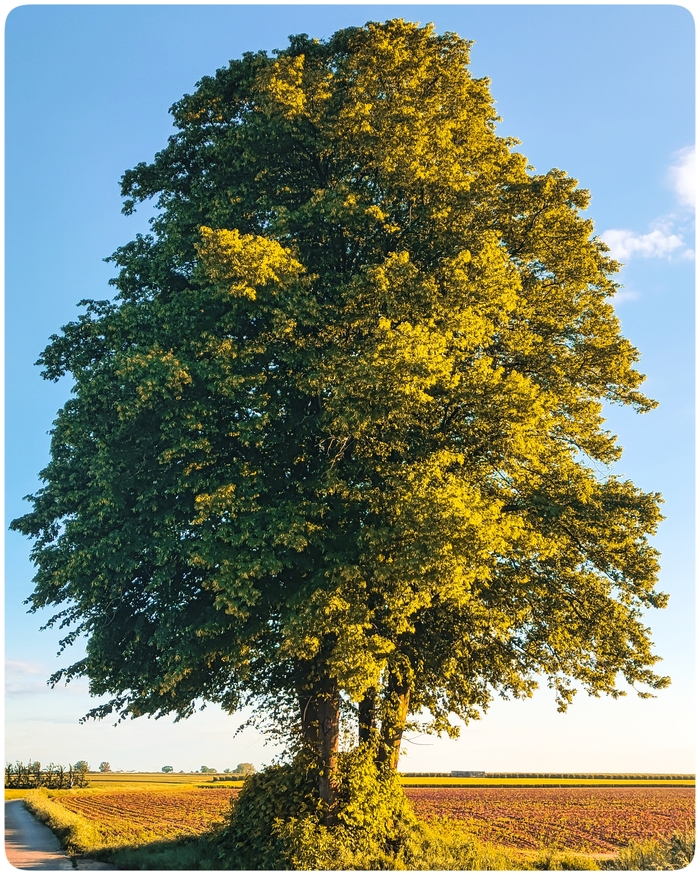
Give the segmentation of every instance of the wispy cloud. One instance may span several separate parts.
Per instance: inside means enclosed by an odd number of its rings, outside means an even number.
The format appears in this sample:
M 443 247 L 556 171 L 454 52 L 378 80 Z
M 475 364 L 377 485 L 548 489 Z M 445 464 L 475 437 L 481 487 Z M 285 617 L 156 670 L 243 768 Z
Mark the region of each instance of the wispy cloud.
M 694 210 L 696 202 L 696 181 L 695 158 L 695 146 L 690 146 L 675 152 L 675 163 L 670 166 L 668 174 L 671 184 L 681 205 Z
M 41 664 L 37 663 L 10 659 L 5 659 L 5 688 L 7 696 L 12 696 L 32 694 L 44 694 L 49 690 L 45 680 L 39 679 L 45 674 L 45 670 Z
M 37 682 L 32 683 L 12 682 L 7 682 L 5 686 L 5 692 L 8 697 L 32 695 L 45 695 L 49 693 L 50 689 L 45 683 Z
M 642 233 L 629 229 L 612 228 L 605 231 L 600 235 L 610 249 L 610 253 L 613 258 L 625 262 L 635 257 L 675 259 L 693 259 L 694 251 L 685 244 L 684 235 L 688 222 L 687 210 L 695 210 L 695 149 L 692 145 L 674 153 L 673 162 L 668 168 L 667 177 L 676 195 L 681 214 L 671 213 L 655 221 L 647 233 Z
M 5 659 L 5 671 L 7 677 L 22 677 L 30 675 L 36 675 L 42 673 L 42 667 L 37 663 L 33 663 L 17 660 Z
M 50 694 L 52 699 L 56 701 L 64 697 L 77 698 L 89 697 L 89 686 L 87 681 L 75 681 L 71 683 L 55 687 L 51 687 L 46 678 L 33 679 L 29 677 L 6 677 L 5 690 L 8 700 L 13 697 L 24 696 L 46 696 Z
M 601 236 L 610 249 L 611 256 L 617 260 L 626 261 L 636 255 L 648 258 L 666 258 L 676 255 L 686 258 L 693 256 L 693 252 L 685 246 L 682 235 L 674 233 L 666 228 L 658 227 L 648 233 L 644 234 L 638 234 L 628 229 L 611 229 L 604 232 Z

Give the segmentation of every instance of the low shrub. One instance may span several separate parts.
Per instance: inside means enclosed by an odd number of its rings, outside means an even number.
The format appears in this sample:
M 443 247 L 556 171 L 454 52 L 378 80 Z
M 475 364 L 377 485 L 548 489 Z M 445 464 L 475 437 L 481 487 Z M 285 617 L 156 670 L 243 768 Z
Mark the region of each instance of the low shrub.
M 374 752 L 367 746 L 339 756 L 338 799 L 333 811 L 325 811 L 316 791 L 318 769 L 315 763 L 302 754 L 290 764 L 274 766 L 249 777 L 233 806 L 231 818 L 215 839 L 221 868 L 252 869 L 306 869 L 397 868 L 392 864 L 409 845 L 418 823 L 393 770 L 381 770 L 375 763 Z

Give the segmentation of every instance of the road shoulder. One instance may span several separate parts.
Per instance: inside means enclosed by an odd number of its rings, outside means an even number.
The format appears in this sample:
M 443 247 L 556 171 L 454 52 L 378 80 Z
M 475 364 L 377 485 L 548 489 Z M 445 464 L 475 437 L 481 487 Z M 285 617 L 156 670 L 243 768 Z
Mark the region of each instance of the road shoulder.
M 37 820 L 26 808 L 21 798 L 5 802 L 5 854 L 8 861 L 14 868 L 38 870 L 70 870 L 75 868 L 83 870 L 108 869 L 116 869 L 113 865 L 95 860 L 76 858 L 74 862 L 61 847 L 59 840 L 48 827 Z

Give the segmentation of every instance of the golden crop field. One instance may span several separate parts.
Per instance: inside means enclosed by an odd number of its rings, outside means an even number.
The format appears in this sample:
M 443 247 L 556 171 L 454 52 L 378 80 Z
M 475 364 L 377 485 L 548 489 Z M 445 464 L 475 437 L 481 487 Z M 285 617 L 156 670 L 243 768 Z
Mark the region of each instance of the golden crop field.
M 521 778 L 481 777 L 466 778 L 460 777 L 417 777 L 401 776 L 401 782 L 404 787 L 427 787 L 443 788 L 455 787 L 533 787 L 620 787 L 695 787 L 695 780 L 688 778 L 604 778 L 596 777 L 574 778 L 526 777 Z
M 213 775 L 198 773 L 146 773 L 124 772 L 111 772 L 107 773 L 89 773 L 88 777 L 89 789 L 110 790 L 124 789 L 125 791 L 150 789 L 157 790 L 202 787 L 233 788 L 240 789 L 243 785 L 243 779 L 233 779 L 224 774 Z

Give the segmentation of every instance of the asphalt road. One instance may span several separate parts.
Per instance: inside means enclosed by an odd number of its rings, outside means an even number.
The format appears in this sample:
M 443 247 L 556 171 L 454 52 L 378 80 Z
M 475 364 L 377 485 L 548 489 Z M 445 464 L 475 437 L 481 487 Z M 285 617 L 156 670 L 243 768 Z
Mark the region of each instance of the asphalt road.
M 75 862 L 61 849 L 60 842 L 47 826 L 41 823 L 29 813 L 21 800 L 12 800 L 5 803 L 5 851 L 7 859 L 12 866 L 19 869 L 43 870 L 100 869 L 115 869 L 109 864 L 82 858 L 76 858 Z

